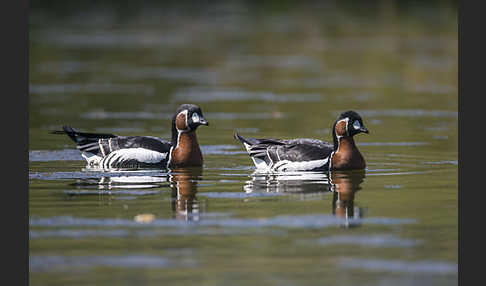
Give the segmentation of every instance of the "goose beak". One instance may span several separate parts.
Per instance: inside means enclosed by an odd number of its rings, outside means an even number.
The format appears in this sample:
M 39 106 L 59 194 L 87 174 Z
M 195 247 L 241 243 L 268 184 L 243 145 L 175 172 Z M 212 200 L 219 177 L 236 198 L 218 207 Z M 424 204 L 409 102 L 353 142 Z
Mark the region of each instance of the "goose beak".
M 358 130 L 361 132 L 368 134 L 369 133 L 368 129 L 364 128 L 366 127 L 362 127 Z
M 209 126 L 209 122 L 204 118 L 200 118 L 199 124 L 207 126 Z

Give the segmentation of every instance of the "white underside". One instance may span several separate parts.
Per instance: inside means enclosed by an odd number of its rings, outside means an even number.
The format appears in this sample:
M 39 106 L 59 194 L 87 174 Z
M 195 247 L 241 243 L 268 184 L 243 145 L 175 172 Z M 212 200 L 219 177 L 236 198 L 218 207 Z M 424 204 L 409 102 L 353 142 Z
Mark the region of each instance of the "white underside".
M 132 160 L 135 160 L 142 163 L 158 163 L 166 159 L 168 153 L 163 153 L 143 148 L 128 148 L 114 151 L 110 153 L 106 156 L 102 157 L 95 155 L 90 155 L 86 153 L 82 153 L 82 155 L 87 161 L 89 166 L 97 166 L 108 169 L 112 167 L 109 164 L 116 161 L 120 162 Z
M 102 157 L 95 155 L 90 154 L 88 153 L 82 152 L 82 156 L 87 162 L 89 166 L 99 165 L 99 163 L 102 159 Z
M 303 171 L 307 171 L 322 167 L 328 163 L 329 157 L 323 159 L 307 161 L 295 162 L 287 160 L 277 161 L 279 162 L 269 165 L 264 161 L 264 160 L 252 157 L 251 157 L 258 172 L 286 172 Z M 249 153 L 250 145 L 248 143 L 243 143 Z
M 325 158 L 325 159 L 306 161 L 296 162 L 285 160 L 280 161 L 273 165 L 271 168 L 272 171 L 283 171 L 287 172 L 296 171 L 307 171 L 322 167 L 323 166 L 328 163 L 329 158 Z

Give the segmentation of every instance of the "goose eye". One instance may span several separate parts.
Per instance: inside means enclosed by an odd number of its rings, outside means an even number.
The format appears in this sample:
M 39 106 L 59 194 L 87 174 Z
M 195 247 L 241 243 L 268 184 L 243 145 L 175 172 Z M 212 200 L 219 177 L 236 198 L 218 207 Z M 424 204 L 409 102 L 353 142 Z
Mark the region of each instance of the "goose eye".
M 359 122 L 360 121 L 355 121 L 353 124 L 354 129 L 357 130 L 361 128 L 361 126 Z
M 195 112 L 192 116 L 192 120 L 194 123 L 198 123 L 200 120 L 199 115 L 196 113 Z

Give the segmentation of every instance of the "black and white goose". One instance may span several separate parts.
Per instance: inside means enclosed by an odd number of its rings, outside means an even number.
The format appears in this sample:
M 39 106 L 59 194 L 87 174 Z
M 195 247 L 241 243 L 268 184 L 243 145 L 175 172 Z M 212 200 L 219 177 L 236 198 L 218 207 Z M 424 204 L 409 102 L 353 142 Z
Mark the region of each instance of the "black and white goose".
M 245 138 L 235 132 L 234 137 L 243 144 L 254 163 L 258 171 L 273 171 L 277 172 L 294 171 L 321 171 L 340 170 L 363 169 L 366 167 L 365 160 L 357 148 L 354 141 L 353 136 L 360 133 L 369 133 L 363 124 L 362 119 L 359 114 L 353 111 L 347 111 L 340 114 L 340 115 L 334 123 L 332 128 L 333 138 L 333 144 L 315 139 L 309 139 L 305 138 L 285 140 L 279 139 L 267 139 Z
M 168 141 L 157 137 L 147 136 L 120 136 L 112 134 L 92 133 L 79 132 L 68 126 L 63 126 L 63 131 L 53 131 L 52 134 L 67 134 L 76 144 L 78 149 L 91 167 L 98 167 L 102 169 L 125 169 L 148 168 L 172 168 L 181 167 L 202 166 L 203 159 L 196 135 L 196 129 L 201 125 L 209 125 L 202 113 L 201 109 L 197 105 L 189 104 L 182 104 L 176 111 L 172 120 L 172 140 Z

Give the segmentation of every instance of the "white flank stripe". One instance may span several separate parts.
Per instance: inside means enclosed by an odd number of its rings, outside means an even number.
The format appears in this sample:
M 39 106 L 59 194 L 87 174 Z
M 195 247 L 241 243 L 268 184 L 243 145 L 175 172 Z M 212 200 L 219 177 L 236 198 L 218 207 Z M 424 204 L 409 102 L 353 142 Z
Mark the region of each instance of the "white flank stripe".
M 167 153 L 162 153 L 155 151 L 143 148 L 129 148 L 125 149 L 122 149 L 114 151 L 107 156 L 103 160 L 103 164 L 105 168 L 113 167 L 107 165 L 115 161 L 119 157 L 119 163 L 130 160 L 135 160 L 142 163 L 159 163 L 167 157 Z
M 76 147 L 81 148 L 85 148 L 91 146 L 93 146 L 97 144 L 96 142 L 91 142 L 93 143 L 88 143 L 83 145 L 79 145 Z
M 321 160 L 304 161 L 300 162 L 294 162 L 286 160 L 280 161 L 273 166 L 272 169 L 274 171 L 302 171 L 313 170 L 313 169 L 321 167 L 328 163 L 329 159 L 329 157 L 326 158 Z
M 98 140 L 98 143 L 103 156 L 103 157 L 107 155 L 106 154 L 103 148 L 102 144 L 102 140 Z
M 266 171 L 270 170 L 268 166 L 265 161 L 257 158 L 251 157 L 251 158 L 253 161 L 255 165 L 258 170 L 266 170 Z
M 102 161 L 101 162 L 101 166 L 102 164 L 103 168 L 107 169 L 109 168 L 108 164 L 109 160 L 113 157 L 114 153 L 110 153 L 110 154 L 107 155 L 109 156 L 104 157 Z
M 98 165 L 102 159 L 101 157 L 96 155 L 92 155 L 87 153 L 82 152 L 81 154 L 83 158 L 85 158 L 89 166 L 91 166 Z
M 243 144 L 245 148 L 247 151 L 248 152 L 250 152 L 250 147 L 252 147 L 248 144 L 244 142 L 243 143 Z
M 89 151 L 98 149 L 98 146 L 94 146 L 90 147 L 82 150 L 85 151 Z
M 169 156 L 166 167 L 169 168 L 169 167 L 171 160 L 171 154 L 174 147 L 173 146 L 169 149 L 168 156 Z
M 272 159 L 269 154 L 269 147 L 267 147 L 266 152 L 267 156 L 270 161 L 270 167 L 273 168 L 272 166 L 274 165 L 274 161 Z
M 260 170 L 264 170 L 268 171 L 269 169 L 269 167 L 264 160 L 252 157 L 250 153 L 250 151 L 251 145 L 250 145 L 247 143 L 243 142 L 243 144 L 247 151 L 250 155 L 250 157 L 253 161 L 256 168 Z

